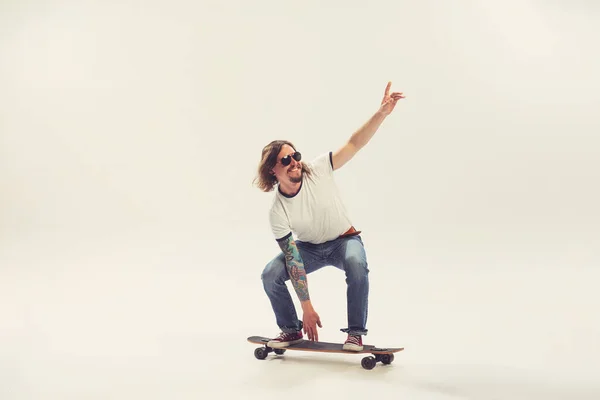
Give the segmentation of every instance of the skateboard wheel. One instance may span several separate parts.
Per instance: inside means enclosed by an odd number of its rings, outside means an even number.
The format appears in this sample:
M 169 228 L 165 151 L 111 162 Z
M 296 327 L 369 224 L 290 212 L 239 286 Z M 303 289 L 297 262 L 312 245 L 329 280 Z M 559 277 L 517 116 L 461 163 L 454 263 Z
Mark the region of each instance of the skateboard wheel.
M 254 352 L 255 357 L 260 360 L 264 360 L 267 356 L 268 355 L 268 351 L 264 348 L 260 347 L 262 348 L 256 348 Z
M 382 354 L 380 357 L 381 362 L 384 364 L 390 364 L 393 362 L 394 358 L 394 354 Z
M 369 370 L 373 369 L 376 365 L 376 361 L 377 362 L 374 357 L 370 356 L 369 356 L 362 358 L 361 364 L 363 368 Z
M 275 354 L 281 355 L 285 353 L 286 350 L 284 349 L 276 348 L 273 350 Z

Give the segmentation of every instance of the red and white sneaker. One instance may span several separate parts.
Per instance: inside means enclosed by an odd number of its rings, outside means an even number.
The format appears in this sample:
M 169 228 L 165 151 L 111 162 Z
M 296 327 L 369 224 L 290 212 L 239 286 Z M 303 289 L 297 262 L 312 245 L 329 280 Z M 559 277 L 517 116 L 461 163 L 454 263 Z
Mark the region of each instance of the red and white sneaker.
M 349 334 L 347 339 L 344 344 L 343 347 L 344 350 L 355 351 L 363 351 L 362 336 L 358 335 L 351 335 Z
M 274 338 L 267 343 L 267 347 L 278 348 L 283 348 L 289 346 L 289 345 L 298 343 L 303 341 L 303 337 L 302 330 L 294 333 L 288 333 L 282 332 L 275 338 Z

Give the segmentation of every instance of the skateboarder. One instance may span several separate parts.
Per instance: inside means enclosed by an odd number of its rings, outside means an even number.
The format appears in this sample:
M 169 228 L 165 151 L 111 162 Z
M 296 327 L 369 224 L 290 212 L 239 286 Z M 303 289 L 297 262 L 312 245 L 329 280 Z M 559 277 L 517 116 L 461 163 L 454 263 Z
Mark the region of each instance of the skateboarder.
M 344 271 L 347 285 L 347 310 L 348 326 L 340 330 L 348 334 L 343 346 L 345 350 L 359 351 L 363 349 L 362 336 L 367 334 L 366 323 L 367 319 L 369 287 L 367 259 L 360 232 L 355 229 L 340 196 L 332 174 L 353 158 L 355 154 L 367 144 L 385 119 L 393 110 L 398 100 L 405 97 L 401 92 L 390 93 L 391 82 L 387 83 L 380 107 L 368 121 L 350 137 L 346 143 L 336 151 L 326 153 L 307 163 L 302 160 L 301 154 L 290 141 L 276 139 L 264 147 L 255 182 L 263 192 L 275 191 L 269 215 L 270 227 L 281 252 L 265 266 L 261 276 L 263 286 L 272 306 L 281 333 L 267 344 L 272 348 L 282 348 L 303 340 L 303 329 L 309 340 L 318 340 L 317 326 L 321 328 L 322 324 L 308 291 L 307 275 L 327 265 L 332 265 Z M 303 320 L 299 320 L 290 294 L 285 283 L 289 278 L 303 309 Z

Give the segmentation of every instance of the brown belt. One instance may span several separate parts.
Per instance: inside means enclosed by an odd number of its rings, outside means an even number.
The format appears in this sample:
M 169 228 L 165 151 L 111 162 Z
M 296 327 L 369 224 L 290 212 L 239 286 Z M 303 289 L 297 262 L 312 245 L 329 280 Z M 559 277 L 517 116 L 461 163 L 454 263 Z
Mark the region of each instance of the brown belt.
M 341 235 L 340 236 L 340 237 L 344 237 L 357 235 L 361 233 L 361 231 L 357 231 L 354 227 L 355 226 L 351 226 L 348 231 L 347 231 Z

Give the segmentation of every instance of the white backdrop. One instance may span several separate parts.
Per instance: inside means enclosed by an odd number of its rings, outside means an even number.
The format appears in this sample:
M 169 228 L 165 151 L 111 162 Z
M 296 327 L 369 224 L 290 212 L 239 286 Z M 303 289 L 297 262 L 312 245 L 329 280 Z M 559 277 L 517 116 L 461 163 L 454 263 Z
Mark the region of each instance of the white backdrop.
M 600 138 L 600 58 L 596 49 L 599 34 L 600 8 L 591 2 L 498 1 L 494 2 L 390 1 L 365 2 L 187 1 L 8 1 L 0 5 L 0 366 L 3 399 L 105 390 L 136 381 L 112 363 L 177 360 L 180 378 L 195 382 L 196 372 L 180 359 L 191 348 L 201 354 L 203 340 L 225 340 L 243 354 L 251 354 L 244 337 L 254 334 L 275 335 L 277 328 L 259 279 L 262 268 L 278 252 L 266 219 L 271 196 L 251 186 L 263 145 L 274 139 L 291 139 L 307 159 L 337 148 L 377 110 L 387 81 L 407 96 L 357 157 L 335 174 L 357 228 L 363 230 L 372 279 L 369 341 L 406 346 L 405 363 L 508 365 L 590 383 L 600 355 L 597 287 L 600 276 Z M 344 281 L 336 270 L 325 270 L 309 277 L 309 287 L 324 323 L 323 339 L 339 341 L 345 318 Z M 217 367 L 199 366 L 218 383 L 231 367 L 221 364 Z M 139 380 L 166 373 L 157 366 L 149 372 L 136 371 Z M 111 376 L 105 388 L 98 376 Z M 69 379 L 76 374 L 80 387 Z

